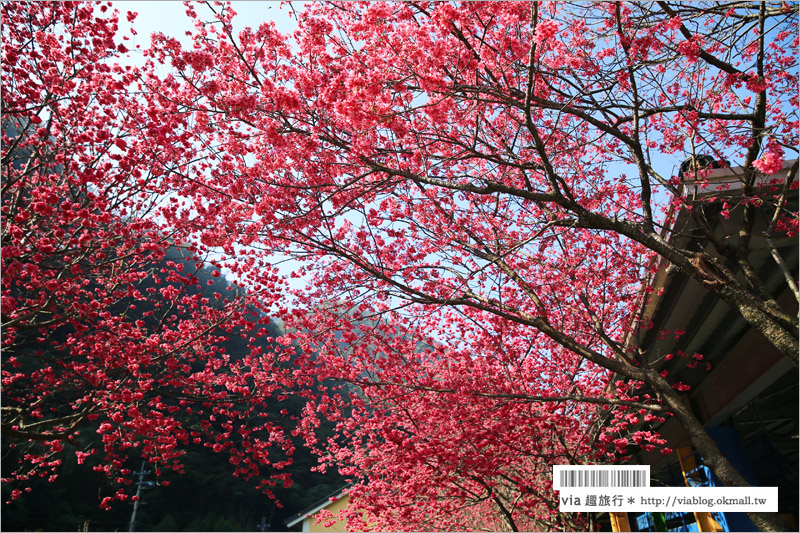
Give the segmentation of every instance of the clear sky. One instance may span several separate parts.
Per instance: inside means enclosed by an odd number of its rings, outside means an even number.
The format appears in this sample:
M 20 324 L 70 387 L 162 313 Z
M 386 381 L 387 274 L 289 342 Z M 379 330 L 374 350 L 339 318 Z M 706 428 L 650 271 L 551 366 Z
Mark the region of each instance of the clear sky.
M 125 13 L 129 11 L 139 13 L 132 25 L 137 33 L 133 41 L 133 45 L 139 45 L 144 49 L 149 45 L 151 32 L 160 32 L 180 39 L 185 43 L 185 32 L 194 29 L 185 13 L 185 7 L 183 1 L 169 0 L 147 1 L 137 0 L 113 1 L 113 6 L 121 12 L 120 25 L 121 35 L 126 35 L 131 25 L 127 21 Z M 246 26 L 257 27 L 261 22 L 274 21 L 278 30 L 285 34 L 296 30 L 296 23 L 291 14 L 292 9 L 287 2 L 259 0 L 247 1 L 232 1 L 231 3 L 237 14 L 234 20 L 234 28 L 239 31 Z M 195 2 L 197 13 L 202 16 L 204 12 L 210 12 L 203 2 Z M 295 9 L 300 10 L 304 2 L 293 2 Z

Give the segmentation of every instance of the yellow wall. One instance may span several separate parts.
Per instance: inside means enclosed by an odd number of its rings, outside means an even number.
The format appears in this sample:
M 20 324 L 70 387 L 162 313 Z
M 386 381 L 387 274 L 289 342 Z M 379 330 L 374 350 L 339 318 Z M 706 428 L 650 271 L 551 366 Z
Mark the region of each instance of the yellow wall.
M 304 531 L 315 532 L 346 532 L 346 520 L 340 520 L 328 528 L 324 525 L 324 521 L 317 523 L 317 519 L 321 511 L 318 512 L 305 519 L 310 522 L 308 526 L 308 529 L 304 528 Z M 338 512 L 345 509 L 349 502 L 349 495 L 345 495 L 345 496 L 331 503 L 323 509 L 331 512 L 335 517 L 338 516 Z

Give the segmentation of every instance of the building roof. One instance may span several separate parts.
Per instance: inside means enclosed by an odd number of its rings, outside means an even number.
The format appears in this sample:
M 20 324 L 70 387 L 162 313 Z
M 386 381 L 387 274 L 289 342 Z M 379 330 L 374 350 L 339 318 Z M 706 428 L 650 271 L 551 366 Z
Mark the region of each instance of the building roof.
M 639 321 L 640 327 L 627 342 L 641 348 L 644 363 L 669 372 L 671 378 L 692 387 L 685 400 L 704 425 L 711 428 L 726 422 L 746 405 L 769 390 L 776 400 L 770 408 L 770 424 L 786 426 L 786 431 L 792 431 L 786 421 L 796 417 L 796 402 L 786 401 L 797 388 L 797 374 L 791 362 L 745 321 L 740 314 L 697 281 L 663 261 L 659 270 L 650 283 L 653 292 Z M 766 288 L 784 308 L 796 312 L 797 304 L 762 235 L 770 222 L 758 214 L 753 230 L 749 259 Z M 721 168 L 712 170 L 702 182 L 684 182 L 683 194 L 700 199 L 740 194 L 742 168 Z M 665 234 L 673 244 L 695 251 L 705 251 L 716 256 L 712 246 L 686 209 L 680 209 Z M 721 217 L 722 201 L 703 203 L 714 234 L 722 242 L 739 230 L 740 216 L 734 207 L 729 218 Z M 796 272 L 798 265 L 798 246 L 796 237 L 773 238 L 789 270 Z M 670 419 L 659 430 L 674 445 L 686 438 L 676 420 Z M 782 173 L 771 176 L 757 175 L 756 186 L 769 185 L 771 180 L 782 180 L 796 160 L 785 161 Z M 643 462 L 654 465 L 666 459 L 662 454 L 641 452 Z M 798 193 L 794 191 L 788 201 L 796 209 Z M 693 354 L 702 354 L 702 360 L 693 359 Z M 674 356 L 680 350 L 686 357 Z
M 284 522 L 287 527 L 292 527 L 306 518 L 311 516 L 336 501 L 343 497 L 351 486 L 351 484 L 349 484 L 331 493 L 327 496 L 301 511 L 292 517 Z

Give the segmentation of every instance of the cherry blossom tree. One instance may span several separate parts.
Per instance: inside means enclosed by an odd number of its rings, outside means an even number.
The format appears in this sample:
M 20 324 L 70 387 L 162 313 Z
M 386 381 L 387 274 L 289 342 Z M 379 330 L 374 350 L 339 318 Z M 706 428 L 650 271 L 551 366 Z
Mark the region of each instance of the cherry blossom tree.
M 206 156 L 192 175 L 205 202 L 218 206 L 207 238 L 223 246 L 229 234 L 301 262 L 297 270 L 313 288 L 296 293 L 301 310 L 283 309 L 305 350 L 316 355 L 300 365 L 297 376 L 322 375 L 358 386 L 318 398 L 316 413 L 342 420 L 340 441 L 314 443 L 312 413 L 306 418 L 309 440 L 367 481 L 353 489 L 353 513 L 394 509 L 380 526 L 401 528 L 410 506 L 451 500 L 447 512 L 494 501 L 495 515 L 511 528 L 546 516 L 547 501 L 525 483 L 547 462 L 591 459 L 595 440 L 611 454 L 630 445 L 663 445 L 643 421 L 676 416 L 707 463 L 726 485 L 746 485 L 682 401 L 686 386 L 660 373 L 637 347 L 638 320 L 650 275 L 669 264 L 699 281 L 797 364 L 797 320 L 766 288 L 750 260 L 756 218 L 768 220 L 765 239 L 797 234 L 796 163 L 783 163 L 797 145 L 797 6 L 783 3 L 522 3 L 404 3 L 315 3 L 302 10 L 293 45 L 268 22 L 235 34 L 232 9 L 216 3 L 207 18 L 187 8 L 197 27 L 190 48 L 162 35 L 153 36 L 152 62 L 173 67 L 166 77 L 154 68 L 145 83 L 160 107 L 179 107 L 191 120 L 193 145 Z M 702 153 L 740 169 L 737 189 L 712 199 L 687 195 L 681 178 L 705 185 Z M 673 238 L 675 213 L 688 210 L 710 245 L 699 250 Z M 739 229 L 726 240 L 714 234 L 715 219 L 732 217 Z M 777 248 L 771 250 L 796 296 L 796 281 Z M 414 522 L 409 527 L 468 527 L 456 517 L 455 522 Z M 773 516 L 752 515 L 763 530 L 781 527 Z M 347 396 L 356 406 L 342 410 Z M 689 157 L 683 173 L 675 167 Z
M 280 429 L 264 422 L 258 435 L 239 428 L 244 419 L 257 420 L 280 387 L 325 381 L 293 431 L 354 481 L 349 515 L 363 526 L 393 529 L 496 528 L 520 529 L 583 528 L 586 518 L 558 515 L 548 478 L 550 465 L 618 460 L 634 447 L 669 452 L 655 427 L 668 416 L 677 418 L 718 478 L 732 486 L 746 485 L 684 403 L 686 386 L 661 373 L 638 345 L 639 321 L 652 275 L 670 265 L 704 284 L 797 365 L 797 321 L 766 288 L 750 259 L 755 240 L 764 238 L 796 296 L 796 281 L 773 240 L 797 233 L 796 163 L 786 163 L 797 142 L 797 6 L 780 3 L 459 3 L 314 3 L 303 8 L 291 40 L 268 22 L 236 33 L 229 5 L 186 6 L 195 26 L 190 46 L 155 33 L 142 71 L 114 66 L 113 21 L 83 4 L 37 7 L 4 3 L 4 65 L 3 300 L 4 342 L 16 349 L 28 323 L 44 343 L 76 357 L 42 365 L 47 371 L 11 370 L 23 354 L 4 362 L 4 384 L 69 373 L 72 402 L 51 402 L 40 424 L 37 400 L 20 392 L 3 424 L 18 437 L 58 448 L 73 433 L 72 412 L 104 417 L 111 470 L 115 443 L 154 447 L 159 438 L 203 438 L 180 431 L 168 409 L 199 409 L 213 447 L 228 448 L 245 476 L 272 460 L 267 447 L 288 447 Z M 254 302 L 285 319 L 303 353 L 285 373 L 255 350 L 241 364 L 230 364 L 214 345 L 215 326 L 247 326 L 245 299 L 214 303 L 161 294 L 181 315 L 154 312 L 155 322 L 140 324 L 110 310 L 142 297 L 136 283 L 155 274 L 167 293 L 187 276 L 174 265 L 155 273 L 151 267 L 175 243 L 197 256 L 212 249 Z M 715 198 L 688 196 L 682 178 L 704 186 L 703 154 L 740 169 L 741 183 Z M 673 224 L 679 210 L 688 211 L 710 246 L 691 249 Z M 289 258 L 306 287 L 280 300 L 279 258 Z M 322 418 L 339 423 L 337 436 L 320 441 L 315 430 Z M 739 230 L 724 240 L 713 232 L 718 218 L 736 221 Z M 770 514 L 751 515 L 764 531 L 782 528 Z M 151 418 L 175 422 L 164 434 L 143 422 Z M 131 365 L 109 355 L 110 348 L 135 358 Z M 39 395 L 67 383 L 61 378 L 39 388 Z M 758 218 L 767 220 L 765 236 L 754 234 Z M 163 388 L 180 397 L 175 405 L 164 401 Z M 176 458 L 158 451 L 144 454 L 158 461 Z M 30 455 L 40 468 L 49 466 L 41 453 Z M 136 389 L 142 399 L 115 395 Z M 57 266 L 36 269 L 46 257 Z M 689 157 L 680 176 L 674 166 Z
M 246 294 L 232 287 L 211 299 L 199 290 L 198 270 L 212 264 L 208 284 L 220 275 L 220 266 L 207 262 L 202 244 L 191 240 L 203 218 L 200 206 L 182 207 L 173 193 L 188 187 L 170 178 L 187 145 L 174 123 L 158 119 L 164 111 L 144 99 L 137 69 L 117 62 L 128 48 L 116 37 L 118 14 L 105 5 L 63 2 L 3 4 L 2 149 L 2 432 L 4 444 L 4 482 L 15 485 L 10 497 L 16 500 L 35 475 L 54 479 L 65 454 L 74 454 L 122 485 L 118 493 L 104 497 L 101 505 L 128 498 L 132 467 L 144 459 L 160 469 L 181 470 L 182 447 L 200 442 L 228 455 L 237 475 L 255 479 L 265 490 L 288 479 L 284 469 L 295 446 L 270 415 L 284 384 L 271 367 L 290 358 L 291 352 L 276 344 L 273 353 L 262 353 L 263 320 L 256 304 L 271 301 L 269 291 Z M 225 340 L 243 336 L 243 353 L 224 353 Z

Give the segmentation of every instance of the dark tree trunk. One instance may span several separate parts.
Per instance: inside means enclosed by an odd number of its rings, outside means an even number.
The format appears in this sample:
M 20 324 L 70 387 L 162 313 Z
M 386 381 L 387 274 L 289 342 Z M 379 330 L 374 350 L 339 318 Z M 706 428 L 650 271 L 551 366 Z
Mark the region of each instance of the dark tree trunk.
M 674 415 L 686 431 L 694 448 L 703 458 L 703 464 L 709 467 L 717 477 L 725 486 L 734 487 L 747 487 L 751 486 L 721 452 L 716 444 L 696 417 L 683 403 L 679 394 L 671 387 L 667 381 L 654 372 L 649 372 L 645 382 L 661 394 L 665 405 Z M 748 516 L 760 531 L 790 531 L 777 513 L 747 512 Z

